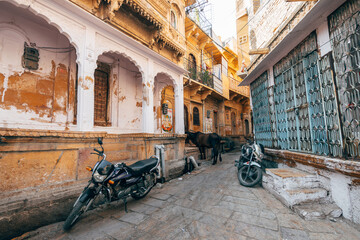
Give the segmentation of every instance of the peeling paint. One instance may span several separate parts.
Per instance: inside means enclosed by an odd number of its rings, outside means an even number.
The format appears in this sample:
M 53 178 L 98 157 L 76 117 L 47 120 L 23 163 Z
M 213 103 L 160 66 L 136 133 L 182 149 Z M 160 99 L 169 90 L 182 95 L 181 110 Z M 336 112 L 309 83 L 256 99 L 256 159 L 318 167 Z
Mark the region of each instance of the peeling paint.
M 52 69 L 50 73 L 50 78 L 54 79 L 55 77 L 56 69 L 56 65 L 54 60 L 51 61 L 52 67 Z
M 134 122 L 141 120 L 138 118 L 136 118 L 132 120 L 131 123 L 136 123 Z
M 142 107 L 142 102 L 137 102 L 136 105 L 136 107 Z
M 89 77 L 91 76 L 86 76 L 85 79 L 79 78 L 80 86 L 85 90 L 89 90 L 94 81 L 93 78 Z
M 126 96 L 122 96 L 119 98 L 119 102 L 123 102 L 126 98 Z

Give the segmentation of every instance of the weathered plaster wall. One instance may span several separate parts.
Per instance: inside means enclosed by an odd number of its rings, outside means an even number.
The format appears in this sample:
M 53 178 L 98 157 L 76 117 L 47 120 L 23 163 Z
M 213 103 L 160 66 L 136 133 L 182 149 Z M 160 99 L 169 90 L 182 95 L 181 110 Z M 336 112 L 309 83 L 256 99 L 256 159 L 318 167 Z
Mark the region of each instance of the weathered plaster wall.
M 359 172 L 360 164 L 354 161 L 345 161 L 337 159 L 300 153 L 293 153 L 289 151 L 266 149 L 265 153 L 274 161 L 279 162 L 279 168 L 284 167 L 295 167 L 310 173 L 317 174 L 321 177 L 322 186 L 330 192 L 331 198 L 342 210 L 344 217 L 356 223 L 360 223 L 360 208 L 359 202 L 360 190 L 359 186 L 360 178 Z
M 0 126 L 4 127 L 5 125 L 11 127 L 20 122 L 24 124 L 42 124 L 46 123 L 58 125 L 66 126 L 73 121 L 75 80 L 76 76 L 76 59 L 75 50 L 69 51 L 69 49 L 39 49 L 40 58 L 39 63 L 39 69 L 30 71 L 22 68 L 22 58 L 24 51 L 24 41 L 28 44 L 33 43 L 38 47 L 67 48 L 71 46 L 67 38 L 63 35 L 55 28 L 49 25 L 43 20 L 28 13 L 22 9 L 17 8 L 8 3 L 1 3 L 0 11 L 0 50 Z M 13 19 L 11 23 L 7 21 Z
M 219 121 L 220 101 L 213 97 L 212 96 L 208 96 L 205 100 L 204 102 L 205 106 L 204 120 L 205 126 L 205 130 L 204 132 L 210 133 L 214 132 L 220 134 Z M 215 113 L 214 115 L 215 110 L 218 114 L 217 125 L 217 130 L 215 127 Z M 210 114 L 208 118 L 208 110 Z
M 277 34 L 277 30 L 281 28 L 284 23 L 286 23 L 298 7 L 305 3 L 299 2 L 273 1 L 271 1 L 265 5 L 265 2 L 261 4 L 259 9 L 255 13 L 252 4 L 246 5 L 250 8 L 247 9 L 249 19 L 253 19 L 248 23 L 250 42 L 250 49 L 254 49 L 258 48 L 265 47 L 268 42 L 273 36 Z M 253 60 L 256 56 L 251 56 L 250 59 Z
M 185 135 L 154 135 L 146 134 L 120 135 L 101 133 L 73 133 L 65 134 L 61 132 L 4 130 L 0 129 L 1 136 L 0 149 L 0 169 L 7 169 L 0 177 L 0 189 L 1 193 L 0 200 L 0 226 L 1 238 L 6 236 L 11 237 L 40 226 L 65 219 L 74 201 L 92 174 L 85 169 L 86 166 L 94 166 L 98 156 L 90 154 L 97 145 L 96 137 L 104 137 L 104 146 L 108 161 L 115 162 L 124 162 L 129 165 L 140 159 L 148 158 L 155 153 L 155 145 L 165 145 L 166 178 L 175 177 L 182 173 L 184 152 L 183 152 Z

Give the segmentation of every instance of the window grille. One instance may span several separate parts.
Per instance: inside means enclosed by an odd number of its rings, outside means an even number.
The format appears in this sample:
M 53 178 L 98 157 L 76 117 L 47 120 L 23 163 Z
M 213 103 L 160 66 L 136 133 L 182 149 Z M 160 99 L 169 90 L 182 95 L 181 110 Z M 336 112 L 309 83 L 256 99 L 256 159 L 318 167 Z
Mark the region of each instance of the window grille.
M 342 134 L 345 156 L 360 159 L 360 71 L 359 63 L 360 61 L 360 13 L 359 15 L 360 4 L 358 0 L 349 0 L 328 17 L 331 43 L 333 50 L 334 63 L 336 78 L 337 91 L 339 99 L 339 107 L 341 116 Z M 333 129 L 339 128 L 334 122 L 333 124 Z M 339 141 L 336 137 L 334 141 Z

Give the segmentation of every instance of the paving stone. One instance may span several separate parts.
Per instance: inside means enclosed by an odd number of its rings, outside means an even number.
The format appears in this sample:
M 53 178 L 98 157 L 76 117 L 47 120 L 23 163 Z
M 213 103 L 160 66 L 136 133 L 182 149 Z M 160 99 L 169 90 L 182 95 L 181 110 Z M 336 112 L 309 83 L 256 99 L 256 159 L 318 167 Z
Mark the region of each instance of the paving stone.
M 245 198 L 241 198 L 232 196 L 228 196 L 226 195 L 222 197 L 222 200 L 225 201 L 231 202 L 239 204 L 248 206 L 257 207 L 261 206 L 262 203 L 257 200 L 252 199 L 250 200 Z
M 152 217 L 157 219 L 157 220 L 165 222 L 178 218 L 185 218 L 189 220 L 197 220 L 203 216 L 205 214 L 202 212 L 191 209 L 175 205 L 170 205 L 160 211 L 155 212 L 152 216 Z
M 167 203 L 168 202 L 152 198 L 149 198 L 141 202 L 144 204 L 159 208 L 164 207 Z
M 194 239 L 200 239 L 219 240 L 223 240 L 234 239 L 245 240 L 248 238 L 247 237 L 236 233 L 227 231 L 223 228 L 216 228 L 200 222 L 196 221 L 195 221 L 187 227 L 188 230 L 193 240 Z
M 295 240 L 305 240 L 310 239 L 307 232 L 305 231 L 300 230 L 296 229 L 288 228 L 284 227 L 280 227 L 280 230 L 282 239 Z
M 227 218 L 217 216 L 208 214 L 203 216 L 202 216 L 198 221 L 205 224 L 218 228 L 225 228 L 225 225 L 227 221 Z
M 216 216 L 228 218 L 232 215 L 233 211 L 223 207 L 215 206 L 204 206 L 202 209 L 202 211 Z
M 279 232 L 264 228 L 245 223 L 233 220 L 228 220 L 227 224 L 226 225 L 226 229 L 227 231 L 236 233 L 241 235 L 250 237 L 251 238 L 262 240 L 266 239 L 267 240 L 279 240 L 280 238 Z
M 148 214 L 147 215 L 151 214 L 159 209 L 159 208 L 144 204 L 140 203 L 138 204 L 127 208 L 129 209 L 129 210 L 144 214 Z
M 278 230 L 278 224 L 276 220 L 272 220 L 260 217 L 254 216 L 249 217 L 249 215 L 241 214 L 243 213 L 234 212 L 234 213 L 231 218 L 234 220 L 243 222 L 249 224 L 255 225 L 261 227 L 269 229 L 276 231 Z
M 260 216 L 262 209 L 254 207 L 247 206 L 225 201 L 221 201 L 218 205 L 218 206 L 226 208 L 231 210 L 234 211 L 242 213 L 256 216 Z
M 64 222 L 38 229 L 26 235 L 26 239 L 55 239 L 59 240 L 98 239 L 144 240 L 195 239 L 257 239 L 261 240 L 310 239 L 335 239 L 356 240 L 360 239 L 359 225 L 352 225 L 340 218 L 335 223 L 328 220 L 306 221 L 292 211 L 261 187 L 247 188 L 239 185 L 236 174 L 236 169 L 233 165 L 234 154 L 231 158 L 224 154 L 224 161 L 215 166 L 203 164 L 204 169 L 196 175 L 190 174 L 184 176 L 182 181 L 176 180 L 164 183 L 161 188 L 154 188 L 148 196 L 140 200 L 129 199 L 128 205 L 129 213 L 125 213 L 123 203 L 120 201 L 108 204 L 84 214 L 75 226 L 68 232 L 62 232 L 61 227 Z
M 161 193 L 157 193 L 159 194 L 155 194 L 151 195 L 151 197 L 157 199 L 165 201 L 169 199 L 171 196 L 172 195 Z
M 309 232 L 318 233 L 336 233 L 336 231 L 333 226 L 330 225 L 329 222 L 319 221 L 307 221 L 303 223 L 303 225 Z
M 325 233 L 309 233 L 309 238 L 312 240 L 336 240 L 341 239 L 341 236 L 340 235 Z
M 133 224 L 137 225 L 141 223 L 142 221 L 146 220 L 147 216 L 143 214 L 135 212 L 130 212 L 126 214 L 119 218 L 120 221 L 122 221 Z
M 293 214 L 277 214 L 277 216 L 278 222 L 281 227 L 289 228 L 303 230 L 304 228 L 304 222 L 306 222 L 297 215 Z

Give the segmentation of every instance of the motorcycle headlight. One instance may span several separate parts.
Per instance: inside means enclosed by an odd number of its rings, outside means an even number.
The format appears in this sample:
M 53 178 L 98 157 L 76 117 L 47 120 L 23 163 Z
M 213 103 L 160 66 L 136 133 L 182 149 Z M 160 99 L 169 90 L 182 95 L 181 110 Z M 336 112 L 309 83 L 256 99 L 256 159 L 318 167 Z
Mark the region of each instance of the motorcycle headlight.
M 107 176 L 105 175 L 100 175 L 98 171 L 95 171 L 93 175 L 93 178 L 95 182 L 103 182 L 104 180 Z

